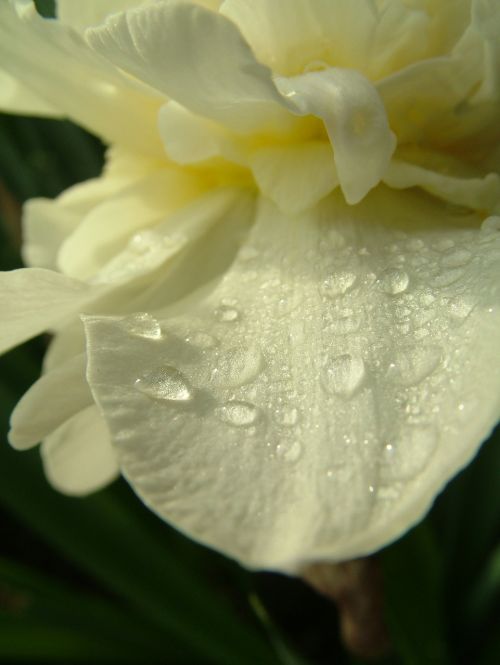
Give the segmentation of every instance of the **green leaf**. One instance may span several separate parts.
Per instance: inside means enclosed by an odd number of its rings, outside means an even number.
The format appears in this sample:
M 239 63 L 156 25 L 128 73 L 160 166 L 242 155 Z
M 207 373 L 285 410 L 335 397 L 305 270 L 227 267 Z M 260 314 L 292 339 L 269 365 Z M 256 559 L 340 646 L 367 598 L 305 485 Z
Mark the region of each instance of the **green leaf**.
M 386 615 L 393 643 L 402 665 L 444 665 L 450 662 L 446 642 L 442 581 L 442 565 L 439 552 L 428 524 L 424 522 L 399 541 L 382 552 L 381 559 L 384 577 L 386 600 Z

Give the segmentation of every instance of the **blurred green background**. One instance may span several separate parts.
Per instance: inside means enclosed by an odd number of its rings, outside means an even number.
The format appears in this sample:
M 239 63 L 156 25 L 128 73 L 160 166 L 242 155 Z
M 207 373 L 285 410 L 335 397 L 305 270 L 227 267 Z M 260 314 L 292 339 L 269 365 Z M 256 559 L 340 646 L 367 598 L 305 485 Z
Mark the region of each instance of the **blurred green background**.
M 47 340 L 37 339 L 0 358 L 0 654 L 0 663 L 123 663 L 179 665 L 342 665 L 368 662 L 350 655 L 341 644 L 336 606 L 297 579 L 268 573 L 249 573 L 231 561 L 185 539 L 146 510 L 123 481 L 87 499 L 69 499 L 52 490 L 44 479 L 37 449 L 22 454 L 11 450 L 6 440 L 9 416 L 18 399 L 37 377 Z M 450 484 L 428 518 L 404 538 L 379 554 L 384 583 L 384 610 L 392 645 L 391 654 L 374 662 L 386 665 L 456 664 L 493 665 L 500 663 L 500 443 L 498 433 L 484 447 L 475 462 Z M 99 142 L 68 122 L 0 116 L 0 268 L 6 271 L 20 266 L 20 213 L 22 201 L 35 196 L 53 197 L 71 184 L 99 174 L 104 149 Z M 40 3 L 41 8 L 50 12 L 50 2 Z

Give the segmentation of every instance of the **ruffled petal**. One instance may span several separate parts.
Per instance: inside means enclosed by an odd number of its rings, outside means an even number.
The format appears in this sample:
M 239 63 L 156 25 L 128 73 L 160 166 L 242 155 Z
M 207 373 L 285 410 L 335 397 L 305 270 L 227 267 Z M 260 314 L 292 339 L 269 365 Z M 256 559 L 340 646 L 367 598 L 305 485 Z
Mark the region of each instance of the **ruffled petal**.
M 396 146 L 396 139 L 390 129 L 383 103 L 378 93 L 371 83 L 357 71 L 348 69 L 330 68 L 322 71 L 312 72 L 296 77 L 276 79 L 276 84 L 295 111 L 301 115 L 315 115 L 323 120 L 333 149 L 336 168 L 340 184 L 347 201 L 352 204 L 358 203 L 382 179 Z
M 60 21 L 77 30 L 83 32 L 87 27 L 99 24 L 104 21 L 106 17 L 114 13 L 120 12 L 136 6 L 140 4 L 141 0 L 86 0 L 83 2 L 75 2 L 75 0 L 57 0 L 57 16 Z
M 115 454 L 111 446 L 107 428 L 95 405 L 83 410 L 65 423 L 42 443 L 41 450 L 45 474 L 54 488 L 63 493 L 74 496 L 84 496 L 103 488 L 115 479 L 119 473 Z
M 35 268 L 27 268 L 0 273 L 0 311 L 2 315 L 2 324 L 0 328 L 0 352 L 3 352 L 58 324 L 69 316 L 77 314 L 87 304 L 97 297 L 102 292 L 99 288 L 89 286 L 52 271 Z
M 263 148 L 255 151 L 250 158 L 250 165 L 254 176 L 261 192 L 270 198 L 284 211 L 294 214 L 312 207 L 321 199 L 331 192 L 339 184 L 332 151 L 330 143 L 315 141 L 300 143 L 283 146 Z
M 295 570 L 306 561 L 328 558 L 342 560 L 364 555 L 391 541 L 420 519 L 449 478 L 470 460 L 497 420 L 500 406 L 500 366 L 496 339 L 500 317 L 500 220 L 486 220 L 481 231 L 476 215 L 454 217 L 451 208 L 418 194 L 378 188 L 356 207 L 348 206 L 335 194 L 313 212 L 288 217 L 263 199 L 255 228 L 229 271 L 211 294 L 183 309 L 156 314 L 163 334 L 150 338 L 135 330 L 133 321 L 94 317 L 86 320 L 90 385 L 107 421 L 123 473 L 150 509 L 192 536 L 254 567 Z
M 155 131 L 156 114 L 160 104 L 159 100 L 138 91 L 136 87 L 91 50 L 76 31 L 56 20 L 47 20 L 38 15 L 31 0 L 17 0 L 14 4 L 7 1 L 0 2 L 0 60 L 3 69 L 63 115 L 67 116 L 90 131 L 99 135 L 108 143 L 118 142 L 121 146 L 131 148 L 140 154 L 162 155 L 161 144 Z
M 171 2 L 153 3 L 111 18 L 104 26 L 89 30 L 85 35 L 93 49 L 116 65 L 197 114 L 210 118 L 238 131 L 248 132 L 260 128 L 274 128 L 283 131 L 290 126 L 291 117 L 281 106 L 280 96 L 272 82 L 270 70 L 258 62 L 236 26 L 223 16 L 195 4 L 175 0 Z
M 12 446 L 18 449 L 24 449 L 32 447 L 45 438 L 70 418 L 93 403 L 89 388 L 85 378 L 86 364 L 85 354 L 80 354 L 56 369 L 44 375 L 35 383 L 31 387 L 18 403 L 11 417 L 11 428 L 9 434 L 9 440 Z M 52 408 L 46 408 L 51 404 Z

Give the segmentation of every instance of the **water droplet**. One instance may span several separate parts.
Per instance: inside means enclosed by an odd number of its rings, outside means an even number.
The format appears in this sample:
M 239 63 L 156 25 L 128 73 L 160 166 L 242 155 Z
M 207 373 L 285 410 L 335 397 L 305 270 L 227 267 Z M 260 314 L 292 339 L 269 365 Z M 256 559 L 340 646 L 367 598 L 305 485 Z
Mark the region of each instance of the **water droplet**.
M 181 402 L 189 401 L 193 396 L 192 390 L 183 374 L 174 367 L 170 366 L 163 366 L 146 373 L 135 381 L 135 387 L 141 392 L 152 398 L 162 400 Z
M 259 410 L 255 405 L 241 401 L 231 401 L 216 409 L 216 414 L 221 421 L 236 427 L 250 427 L 255 423 L 259 416 Z
M 396 354 L 394 360 L 390 363 L 387 373 L 388 378 L 397 383 L 406 387 L 418 384 L 431 374 L 437 368 L 441 361 L 441 351 L 437 346 L 421 345 L 403 347 Z
M 302 447 L 300 441 L 294 441 L 291 443 L 281 443 L 277 445 L 276 451 L 278 455 L 287 461 L 292 462 L 297 461 L 300 457 L 302 453 Z
M 260 350 L 256 347 L 248 348 L 236 348 L 228 350 L 225 354 L 219 357 L 217 365 L 212 372 L 211 382 L 216 386 L 231 387 L 237 387 L 251 382 L 259 375 L 263 365 L 263 359 Z
M 438 441 L 438 435 L 436 429 L 430 425 L 405 425 L 398 436 L 391 444 L 392 450 L 388 453 L 386 448 L 382 457 L 381 476 L 383 480 L 408 480 L 413 478 L 421 472 L 426 467 L 437 447 Z
M 489 233 L 492 233 L 500 231 L 500 216 L 491 216 L 484 220 L 481 226 L 481 231 Z
M 150 251 L 153 246 L 157 244 L 159 239 L 159 235 L 155 232 L 147 230 L 134 234 L 129 242 L 129 249 L 139 255 L 144 254 Z
M 455 241 L 450 238 L 440 238 L 435 242 L 434 247 L 437 251 L 442 252 L 448 251 L 454 247 L 455 245 Z
M 351 397 L 362 384 L 365 374 L 365 368 L 364 363 L 361 357 L 346 354 L 330 358 L 323 369 L 322 378 L 324 388 L 331 394 L 339 395 L 347 398 Z
M 345 237 L 338 231 L 332 228 L 327 235 L 327 239 L 330 246 L 333 249 L 339 250 L 344 248 L 347 243 Z
M 215 337 L 208 333 L 201 331 L 196 331 L 188 336 L 186 339 L 187 342 L 193 344 L 201 349 L 208 349 L 217 346 L 218 341 Z
M 162 335 L 161 327 L 157 319 L 145 312 L 140 312 L 124 319 L 123 322 L 129 332 L 134 335 L 148 339 L 160 339 Z
M 345 294 L 348 290 L 352 288 L 356 280 L 356 274 L 346 271 L 339 271 L 328 276 L 322 283 L 320 288 L 321 294 L 329 298 L 333 298 Z
M 398 269 L 388 269 L 379 276 L 377 282 L 382 290 L 389 295 L 396 295 L 403 292 L 408 288 L 409 282 L 409 277 L 406 272 Z
M 452 316 L 456 319 L 461 320 L 465 319 L 469 316 L 473 309 L 474 305 L 473 301 L 467 298 L 455 298 L 449 302 L 449 311 Z
M 459 249 L 452 252 L 446 254 L 442 257 L 441 261 L 441 265 L 447 268 L 457 268 L 465 265 L 471 260 L 472 254 L 469 250 L 465 249 Z
M 276 421 L 280 424 L 288 427 L 292 427 L 297 424 L 299 419 L 299 415 L 298 410 L 294 407 L 285 407 L 276 410 Z
M 259 256 L 258 250 L 254 247 L 250 245 L 245 245 L 240 249 L 238 257 L 243 261 L 251 261 Z
M 410 251 L 416 251 L 416 252 L 420 251 L 425 248 L 425 242 L 419 238 L 413 238 L 408 241 L 407 245 L 407 249 Z
M 239 317 L 239 313 L 237 309 L 231 306 L 226 305 L 224 304 L 220 304 L 222 305 L 215 310 L 215 315 L 218 320 L 222 322 L 232 322 L 236 321 Z
M 334 474 L 334 473 L 332 469 L 328 469 L 326 473 L 327 478 L 329 479 L 333 478 Z
M 361 324 L 361 320 L 360 316 L 354 314 L 353 310 L 345 310 L 338 313 L 338 317 L 331 321 L 329 328 L 333 334 L 346 335 L 356 332 L 359 328 Z

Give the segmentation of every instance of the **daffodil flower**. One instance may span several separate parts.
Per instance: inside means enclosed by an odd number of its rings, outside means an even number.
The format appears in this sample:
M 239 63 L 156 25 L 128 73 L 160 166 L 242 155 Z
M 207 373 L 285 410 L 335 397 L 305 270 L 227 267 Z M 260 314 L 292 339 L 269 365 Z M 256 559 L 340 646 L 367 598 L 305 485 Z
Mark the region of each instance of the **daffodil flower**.
M 500 111 L 500 5 L 496 0 L 167 0 L 140 3 L 129 0 L 58 0 L 58 19 L 42 20 L 29 0 L 0 2 L 1 102 L 5 109 L 68 117 L 102 138 L 109 146 L 103 176 L 70 189 L 54 200 L 32 199 L 24 211 L 24 257 L 29 268 L 0 274 L 1 346 L 3 351 L 45 330 L 54 334 L 41 377 L 18 404 L 12 418 L 11 445 L 23 450 L 40 442 L 48 480 L 66 493 L 83 494 L 96 490 L 121 472 L 141 498 L 155 513 L 187 534 L 251 566 L 290 571 L 316 559 L 343 560 L 375 551 L 420 520 L 450 477 L 471 460 L 499 417 L 500 368 L 497 332 L 500 325 L 500 161 L 498 118 Z

